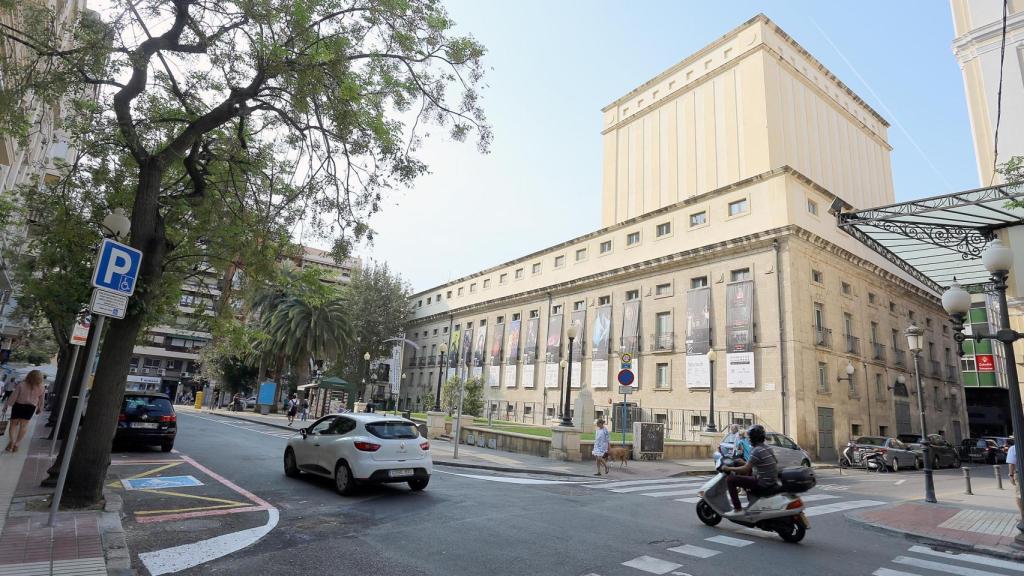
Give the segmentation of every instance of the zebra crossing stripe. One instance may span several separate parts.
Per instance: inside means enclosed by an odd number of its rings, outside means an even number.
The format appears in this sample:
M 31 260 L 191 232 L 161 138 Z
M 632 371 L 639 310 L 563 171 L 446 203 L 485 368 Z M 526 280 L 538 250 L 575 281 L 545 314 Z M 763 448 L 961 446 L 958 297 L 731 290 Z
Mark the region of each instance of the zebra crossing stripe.
M 928 569 L 955 575 L 960 576 L 1003 576 L 998 573 L 981 570 L 965 567 L 904 556 L 899 556 L 893 560 L 893 563 Z
M 695 494 L 699 492 L 699 487 L 693 487 L 683 490 L 667 491 L 644 493 L 639 495 L 650 497 L 660 497 L 679 496 Z
M 640 570 L 646 572 L 654 574 L 665 574 L 681 567 L 683 565 L 644 555 L 622 563 L 622 565 Z
M 609 492 L 620 493 L 624 493 L 639 492 L 647 490 L 669 489 L 672 488 L 688 487 L 702 485 L 704 482 L 682 481 L 669 481 L 663 484 L 625 487 L 623 488 L 610 489 Z
M 675 501 L 688 503 L 693 504 L 694 504 L 700 501 L 702 499 L 699 497 L 686 497 L 688 498 L 683 498 L 675 499 Z
M 873 576 L 920 576 L 919 574 L 901 571 L 894 570 L 886 568 L 880 568 L 872 573 Z
M 815 516 L 860 508 L 886 504 L 882 501 L 870 500 L 854 500 L 852 501 L 846 501 L 804 508 L 806 516 Z
M 692 477 L 687 479 L 681 478 L 670 478 L 649 479 L 625 481 L 601 482 L 585 483 L 590 487 L 610 489 L 615 488 L 619 488 L 652 484 L 660 484 L 669 483 L 677 481 L 697 481 L 701 479 Z
M 968 553 L 956 553 L 933 550 L 930 548 L 922 546 L 914 546 L 909 549 L 909 552 L 925 555 L 933 556 L 963 562 L 969 562 L 977 564 L 1019 572 L 1024 572 L 1024 564 Z
M 721 535 L 704 539 L 707 541 L 735 547 L 744 547 L 753 544 L 755 542 L 747 540 Z
M 835 495 L 829 494 L 812 494 L 810 495 L 804 495 L 800 496 L 801 500 L 805 502 L 811 502 L 825 500 L 836 499 L 840 497 Z
M 668 550 L 674 552 L 703 559 L 706 558 L 712 557 L 721 553 L 720 551 L 686 544 L 678 547 L 668 548 Z

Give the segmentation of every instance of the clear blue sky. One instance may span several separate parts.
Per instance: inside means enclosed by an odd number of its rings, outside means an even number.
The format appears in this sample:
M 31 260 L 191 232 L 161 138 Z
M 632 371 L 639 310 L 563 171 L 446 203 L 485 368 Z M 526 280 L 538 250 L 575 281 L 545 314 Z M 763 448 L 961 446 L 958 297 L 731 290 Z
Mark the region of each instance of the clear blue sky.
M 599 228 L 601 176 L 600 108 L 762 11 L 892 123 L 889 132 L 897 201 L 973 188 L 979 186 L 960 70 L 950 48 L 953 34 L 949 3 L 937 0 L 910 2 L 874 1 L 847 2 L 797 1 L 758 2 L 632 1 L 451 0 L 448 9 L 462 31 L 471 33 L 488 48 L 484 103 L 496 136 L 490 155 L 479 155 L 471 144 L 447 143 L 439 137 L 426 142 L 422 153 L 433 173 L 419 180 L 413 189 L 396 194 L 372 223 L 379 234 L 374 246 L 361 250 L 361 256 L 387 262 L 419 290 L 492 266 Z

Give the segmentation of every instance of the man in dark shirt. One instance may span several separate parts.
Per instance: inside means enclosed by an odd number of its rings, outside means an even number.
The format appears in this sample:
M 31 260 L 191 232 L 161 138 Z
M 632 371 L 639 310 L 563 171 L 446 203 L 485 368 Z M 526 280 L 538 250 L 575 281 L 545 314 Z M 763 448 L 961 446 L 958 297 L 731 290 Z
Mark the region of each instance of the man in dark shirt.
M 748 462 L 742 466 L 736 467 L 722 466 L 721 471 L 734 473 L 726 478 L 727 487 L 735 513 L 743 512 L 737 489 L 741 487 L 748 490 L 759 488 L 770 488 L 776 484 L 778 475 L 777 459 L 771 449 L 765 445 L 765 428 L 760 425 L 754 425 L 748 431 L 747 436 L 753 447 Z

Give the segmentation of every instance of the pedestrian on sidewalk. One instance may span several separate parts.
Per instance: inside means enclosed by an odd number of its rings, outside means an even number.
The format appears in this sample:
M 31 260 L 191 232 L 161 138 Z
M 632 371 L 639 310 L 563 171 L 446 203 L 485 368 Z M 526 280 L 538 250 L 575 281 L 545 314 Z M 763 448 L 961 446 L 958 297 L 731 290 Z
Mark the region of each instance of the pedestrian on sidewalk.
M 290 399 L 289 397 L 287 408 L 288 426 L 291 426 L 293 424 L 298 408 L 297 394 L 292 393 Z
M 301 421 L 307 421 L 309 408 L 309 402 L 307 398 L 303 398 L 300 403 L 301 417 Z
M 1014 485 L 1016 494 L 1016 501 L 1019 512 L 1024 516 L 1024 505 L 1022 505 L 1022 488 L 1017 479 L 1017 470 L 1018 462 L 1014 436 L 1010 436 L 1007 440 L 1008 450 L 1006 460 L 1008 467 L 1010 482 Z
M 44 390 L 42 373 L 38 370 L 31 370 L 22 382 L 18 383 L 13 393 L 7 400 L 4 408 L 11 408 L 9 441 L 5 451 L 10 452 L 16 452 L 28 429 L 28 424 L 34 414 L 39 414 L 42 409 Z
M 607 456 L 610 446 L 610 434 L 603 419 L 598 419 L 595 423 L 597 427 L 592 454 L 596 457 L 597 471 L 596 475 L 600 476 L 602 467 L 604 467 L 604 475 L 608 474 Z

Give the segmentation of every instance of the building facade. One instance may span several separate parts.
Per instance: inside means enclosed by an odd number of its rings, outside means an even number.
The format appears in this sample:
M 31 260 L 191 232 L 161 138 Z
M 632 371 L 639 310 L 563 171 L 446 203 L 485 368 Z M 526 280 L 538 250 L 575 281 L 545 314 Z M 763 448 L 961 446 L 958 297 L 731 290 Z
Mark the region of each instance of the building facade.
M 408 334 L 418 343 L 419 355 L 407 365 L 403 402 L 414 401 L 413 390 L 434 389 L 439 369 L 484 378 L 487 403 L 498 417 L 540 423 L 560 415 L 559 392 L 569 371 L 575 393 L 607 416 L 621 400 L 613 379 L 625 352 L 631 354 L 639 389 L 625 400 L 647 419 L 665 421 L 670 438 L 692 440 L 708 424 L 710 387 L 715 386 L 716 423 L 756 421 L 788 434 L 823 460 L 836 458 L 836 445 L 860 434 L 894 434 L 918 430 L 912 356 L 907 353 L 903 330 L 913 321 L 927 331 L 921 363 L 930 428 L 958 441 L 966 424 L 951 331 L 936 297 L 905 274 L 836 228 L 830 209 L 889 203 L 893 196 L 886 121 L 768 18 L 761 14 L 603 109 L 604 173 L 602 229 L 414 295 Z M 567 326 L 578 326 L 571 365 L 559 365 L 568 355 Z M 452 350 L 443 367 L 436 352 L 443 342 Z

